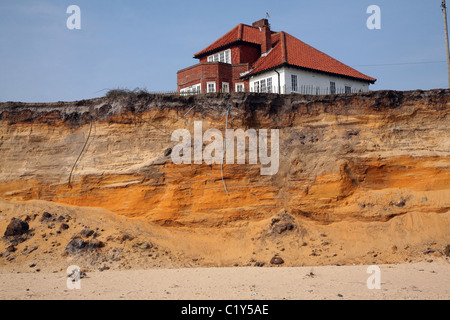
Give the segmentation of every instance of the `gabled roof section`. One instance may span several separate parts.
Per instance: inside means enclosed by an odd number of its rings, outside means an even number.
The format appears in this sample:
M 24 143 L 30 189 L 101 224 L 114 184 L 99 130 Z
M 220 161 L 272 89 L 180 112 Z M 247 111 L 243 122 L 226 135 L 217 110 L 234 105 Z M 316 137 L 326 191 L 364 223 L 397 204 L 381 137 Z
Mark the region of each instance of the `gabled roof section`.
M 261 37 L 259 28 L 257 28 L 247 25 L 243 24 L 239 24 L 234 28 L 213 43 L 209 46 L 194 55 L 194 58 L 200 58 L 206 55 L 225 48 L 230 45 L 237 42 L 244 42 L 259 45 L 261 44 L 260 36 Z
M 362 80 L 373 83 L 377 80 L 368 76 L 346 65 L 318 50 L 310 46 L 298 39 L 284 32 L 272 34 L 272 39 L 273 49 L 265 56 L 263 56 L 254 63 L 251 71 L 244 76 L 244 78 L 284 65 L 321 72 Z

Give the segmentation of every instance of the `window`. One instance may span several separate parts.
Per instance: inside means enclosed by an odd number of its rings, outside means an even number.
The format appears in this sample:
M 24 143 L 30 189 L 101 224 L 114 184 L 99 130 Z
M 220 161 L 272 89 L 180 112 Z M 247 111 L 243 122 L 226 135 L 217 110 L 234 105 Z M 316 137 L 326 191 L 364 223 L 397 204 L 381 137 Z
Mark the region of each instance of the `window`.
M 222 92 L 227 93 L 229 93 L 229 83 L 227 82 L 223 82 L 222 85 Z
M 235 92 L 244 92 L 244 84 L 242 83 L 237 83 L 235 86 Z
M 228 50 L 222 51 L 213 55 L 208 56 L 207 61 L 210 62 L 221 62 L 231 64 L 231 49 L 226 49 Z
M 216 83 L 214 82 L 208 82 L 207 85 L 207 93 L 215 93 L 216 91 Z
M 201 93 L 201 84 L 197 84 L 186 88 L 180 89 L 180 93 L 185 94 L 183 95 L 194 94 Z
M 291 75 L 291 89 L 292 91 L 297 92 L 298 90 L 298 80 L 297 75 Z
M 260 91 L 262 92 L 266 92 L 267 88 L 266 87 L 266 80 L 264 79 L 260 81 Z
M 349 86 L 345 86 L 345 93 L 348 94 L 352 93 L 351 87 Z
M 266 79 L 267 83 L 267 91 L 268 93 L 272 93 L 273 92 L 272 89 L 272 78 L 268 78 Z
M 255 81 L 254 84 L 254 92 L 258 92 L 256 93 L 260 92 L 260 90 L 259 81 Z
M 334 82 L 330 82 L 330 94 L 336 94 L 336 83 Z
M 262 79 L 258 81 L 255 81 L 253 85 L 254 91 L 254 92 L 269 93 L 273 92 L 272 83 L 272 78 L 270 77 L 271 78 Z

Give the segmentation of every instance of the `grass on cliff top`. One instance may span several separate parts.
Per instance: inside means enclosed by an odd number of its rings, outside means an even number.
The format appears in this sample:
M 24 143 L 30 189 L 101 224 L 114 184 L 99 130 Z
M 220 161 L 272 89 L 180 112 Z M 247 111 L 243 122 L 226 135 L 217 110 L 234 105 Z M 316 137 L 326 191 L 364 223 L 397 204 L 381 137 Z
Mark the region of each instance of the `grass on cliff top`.
M 107 92 L 105 96 L 107 98 L 113 100 L 123 98 L 136 98 L 149 95 L 150 93 L 145 89 L 137 88 L 133 90 L 126 89 L 122 88 L 118 88 L 116 89 L 112 89 Z

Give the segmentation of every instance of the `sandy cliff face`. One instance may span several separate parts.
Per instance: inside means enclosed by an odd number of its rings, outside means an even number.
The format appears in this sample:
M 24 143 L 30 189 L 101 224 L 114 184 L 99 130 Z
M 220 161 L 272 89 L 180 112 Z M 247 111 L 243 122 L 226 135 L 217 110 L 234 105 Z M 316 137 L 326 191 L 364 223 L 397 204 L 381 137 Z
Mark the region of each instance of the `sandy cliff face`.
M 384 239 L 383 248 L 409 245 L 413 243 L 443 245 L 449 241 L 450 227 L 450 90 L 435 90 L 426 92 L 378 92 L 330 97 L 318 97 L 241 94 L 186 97 L 138 96 L 109 100 L 105 98 L 69 103 L 40 104 L 0 103 L 0 197 L 9 201 L 42 200 L 67 205 L 103 208 L 113 213 L 164 227 L 168 230 L 203 233 L 207 240 L 216 230 L 221 240 L 229 238 L 231 247 L 248 240 L 248 253 L 262 249 L 262 260 L 282 250 L 296 264 L 314 253 L 314 248 L 302 253 L 301 249 L 324 234 L 335 239 L 336 248 L 359 241 L 366 244 L 364 251 L 380 239 Z M 261 164 L 224 164 L 223 171 L 229 196 L 223 187 L 220 164 L 174 164 L 169 151 L 178 143 L 170 140 L 175 129 L 188 129 L 193 135 L 194 121 L 201 121 L 204 129 L 225 129 L 227 106 L 232 106 L 228 120 L 228 129 L 279 129 L 280 143 L 279 172 L 271 177 L 260 175 Z M 271 246 L 254 242 L 267 240 L 260 235 L 272 234 L 273 218 L 283 209 L 294 220 L 293 228 L 282 231 L 283 240 L 270 240 Z M 233 253 L 223 253 L 225 264 L 235 259 L 244 264 L 246 254 L 241 252 L 234 257 Z M 228 228 L 234 232 L 227 236 L 222 233 Z M 293 247 L 292 252 L 284 247 Z

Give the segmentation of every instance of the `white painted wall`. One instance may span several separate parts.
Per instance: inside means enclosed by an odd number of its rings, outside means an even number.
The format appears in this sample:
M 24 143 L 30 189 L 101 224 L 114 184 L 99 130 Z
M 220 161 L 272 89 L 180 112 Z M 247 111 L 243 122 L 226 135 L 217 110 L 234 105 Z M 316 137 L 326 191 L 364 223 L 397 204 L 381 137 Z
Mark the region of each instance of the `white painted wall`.
M 369 85 L 367 82 L 350 79 L 348 78 L 302 70 L 293 68 L 285 68 L 284 73 L 285 76 L 286 92 L 289 93 L 293 92 L 292 87 L 291 75 L 297 75 L 298 83 L 297 93 L 304 93 L 300 91 L 314 91 L 308 93 L 315 93 L 318 87 L 320 90 L 319 94 L 330 94 L 330 82 L 335 82 L 337 93 L 345 93 L 345 86 L 351 87 L 351 92 L 358 92 L 360 91 L 365 92 L 369 91 Z
M 296 93 L 307 94 L 330 94 L 330 82 L 335 82 L 336 89 L 336 93 L 345 93 L 345 86 L 351 87 L 351 92 L 365 92 L 369 91 L 369 83 L 365 82 L 337 76 L 325 74 L 293 68 L 284 67 L 277 70 L 280 74 L 280 79 L 281 93 L 289 93 L 293 92 L 291 75 L 297 75 L 297 89 Z M 269 71 L 250 78 L 250 91 L 255 92 L 255 82 L 271 77 L 272 79 L 273 92 L 278 92 L 278 74 L 274 71 Z
M 259 81 L 263 79 L 272 78 L 272 92 L 277 93 L 278 91 L 278 74 L 274 71 L 270 71 L 254 76 L 253 76 L 249 79 L 250 85 L 250 92 L 255 92 L 255 82 Z M 280 84 L 282 88 L 285 84 L 284 80 L 285 78 L 284 73 L 284 69 L 283 71 L 280 67 L 280 70 L 276 70 L 280 73 Z

